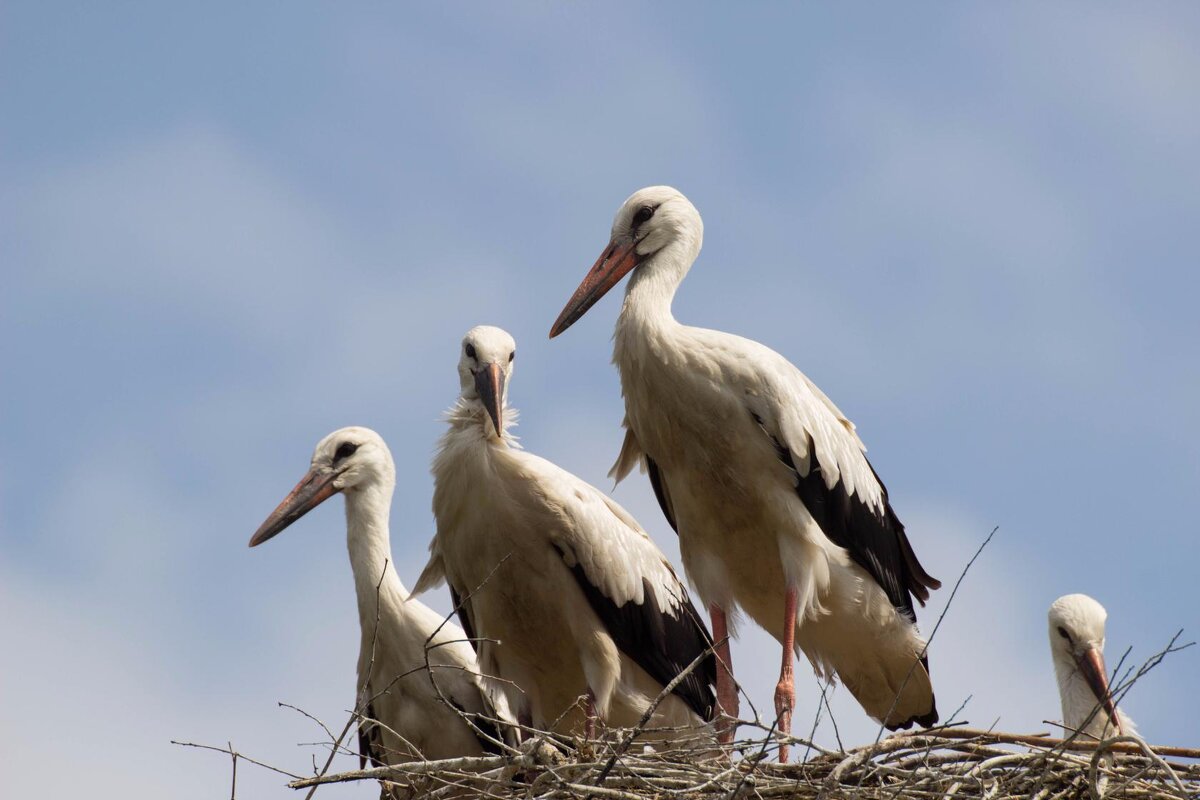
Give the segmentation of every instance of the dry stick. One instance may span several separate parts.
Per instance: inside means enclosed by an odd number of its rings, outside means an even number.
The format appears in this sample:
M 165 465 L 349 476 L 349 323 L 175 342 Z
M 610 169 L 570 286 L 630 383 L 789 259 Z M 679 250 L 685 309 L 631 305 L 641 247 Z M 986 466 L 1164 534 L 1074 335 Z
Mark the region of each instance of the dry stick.
M 995 526 L 969 560 L 956 580 L 946 604 L 938 618 L 936 623 L 918 658 L 913 661 L 884 719 L 889 719 L 894 711 L 907 684 L 921 658 L 925 657 L 929 648 L 953 602 L 962 582 L 965 578 L 971 567 L 992 539 L 998 530 L 998 526 Z M 876 744 L 881 740 L 885 725 L 881 723 L 875 739 Z
M 921 658 L 925 656 L 956 596 L 957 592 L 971 567 L 992 539 L 999 528 L 995 526 L 970 558 L 959 575 L 952 589 L 949 597 L 918 657 L 914 660 L 894 697 L 892 704 L 883 720 L 890 718 L 896 707 L 904 690 Z M 877 746 L 881 740 L 885 725 L 881 723 L 874 741 L 873 746 Z M 860 777 L 857 785 L 860 786 L 865 776 L 865 771 Z
M 917 770 L 913 770 L 908 775 L 891 794 L 889 800 L 897 800 L 903 791 L 910 785 L 917 774 Z M 935 740 L 931 739 L 923 749 L 920 758 L 921 764 L 924 768 L 928 766 L 928 760 L 931 755 L 935 745 Z M 968 695 L 966 699 L 955 710 L 949 717 L 950 722 L 940 727 L 944 728 L 952 724 L 954 719 L 958 716 L 970 701 L 973 695 Z
M 828 698 L 828 684 L 822 684 L 821 689 L 821 701 L 824 705 L 828 714 L 829 719 L 834 731 L 835 740 L 838 744 L 838 748 L 844 752 L 845 748 L 842 740 L 840 736 L 840 731 L 835 716 Z
M 248 762 L 293 779 L 298 779 L 301 777 L 286 770 L 256 760 L 240 753 L 236 753 L 237 757 Z M 230 747 L 224 748 L 198 743 L 170 740 L 170 743 L 177 746 L 190 747 L 199 749 L 203 749 L 230 755 L 235 755 Z
M 371 652 L 366 676 L 362 680 L 362 688 L 356 692 L 356 703 L 355 708 L 342 731 L 334 742 L 328 758 L 318 774 L 323 775 L 327 773 L 340 748 L 343 740 L 356 720 L 360 720 L 370 701 L 364 702 L 365 690 L 369 683 L 373 671 L 380 615 L 380 590 L 391 558 L 385 560 L 375 591 L 376 606 L 371 645 Z M 310 800 L 315 793 L 318 785 L 313 785 L 304 800 Z
M 728 796 L 728 800 L 734 800 L 745 784 L 750 780 L 752 775 L 760 765 L 771 741 L 771 735 L 770 730 L 764 737 L 758 752 L 754 758 L 749 768 L 742 775 L 737 784 Z M 772 731 L 777 729 L 780 717 L 778 713 L 771 727 Z
M 291 709 L 306 717 L 314 722 L 323 729 L 330 740 L 334 740 L 333 734 L 323 721 L 306 711 L 294 705 L 285 702 L 279 701 L 276 706 Z
M 237 765 L 238 755 L 233 749 L 231 739 L 227 744 L 231 754 L 232 764 L 231 795 L 230 800 L 236 800 Z
M 325 784 L 362 780 L 401 779 L 417 775 L 429 775 L 444 771 L 481 772 L 490 769 L 496 769 L 507 765 L 509 761 L 504 756 L 485 756 L 481 757 L 463 757 L 450 759 L 417 761 L 385 766 L 354 770 L 330 775 L 326 774 L 294 780 L 287 785 L 295 789 L 314 787 Z
M 434 676 L 430 660 L 431 642 L 449 622 L 451 614 L 460 614 L 466 603 L 487 584 L 499 568 L 512 556 L 510 551 L 495 564 L 483 580 L 473 589 L 460 599 L 450 614 L 446 615 L 438 626 L 426 639 L 424 645 L 425 668 L 431 685 L 441 701 L 449 708 L 453 709 L 468 725 L 477 737 L 481 737 L 510 753 L 519 753 L 517 749 L 483 731 L 477 724 L 474 717 L 482 715 L 468 714 L 447 699 Z M 489 699 L 481 677 L 480 692 L 485 700 Z M 503 720 L 495 719 L 497 726 L 505 724 Z
M 1105 751 L 1120 743 L 1131 745 L 1142 752 L 1166 773 L 1179 791 L 1181 800 L 1188 800 L 1188 793 L 1182 782 L 1176 773 L 1164 760 L 1139 738 L 1135 736 L 1119 736 L 1108 739 L 1101 743 L 1092 757 L 1089 770 L 1089 777 L 1091 786 L 1096 786 L 1098 764 Z
M 977 739 L 999 743 L 1026 744 L 1049 748 L 1061 747 L 1066 750 L 1079 751 L 1092 751 L 1100 747 L 1099 743 L 1087 741 L 1072 741 L 1062 738 L 1033 735 L 999 733 L 979 729 L 961 728 L 953 728 L 938 732 L 940 737 L 950 739 Z M 1109 741 L 1114 742 L 1103 749 L 1126 753 L 1141 753 L 1147 749 L 1158 755 L 1200 759 L 1200 748 L 1123 744 L 1124 740 L 1130 737 L 1118 737 Z M 895 738 L 906 738 L 906 734 Z
M 956 781 L 962 783 L 958 790 L 959 795 L 973 798 L 985 791 L 986 797 L 1011 799 L 1021 797 L 1056 800 L 1071 790 L 1070 781 L 1077 789 L 1085 786 L 1087 761 L 1066 753 L 1060 766 L 1053 766 L 1047 776 L 1051 782 L 1045 791 L 1028 791 L 1031 774 L 1030 768 L 1012 770 L 1011 765 L 993 759 L 1002 758 L 1012 760 L 1014 754 L 965 742 L 948 741 L 927 735 L 894 737 L 873 750 L 880 753 L 913 751 L 933 741 L 944 747 L 963 748 L 963 755 L 941 754 L 930 761 L 945 766 L 937 773 L 916 776 L 916 786 L 905 795 L 916 798 L 938 798 L 944 790 L 937 791 L 936 787 Z M 656 794 L 676 796 L 688 794 L 685 787 L 675 791 L 672 786 L 682 786 L 690 776 L 689 771 L 664 765 L 664 754 L 667 762 L 679 755 L 667 753 L 648 758 L 641 756 L 628 756 L 627 763 L 630 771 L 618 777 L 612 773 L 603 791 L 591 793 L 595 796 L 619 793 L 623 796 L 646 797 L 637 790 L 647 785 L 642 776 L 658 778 L 663 782 Z M 594 771 L 598 764 L 576 762 L 556 770 L 553 776 L 544 774 L 545 783 L 540 780 L 527 789 L 526 797 L 580 797 L 578 787 L 584 785 L 575 776 Z M 814 766 L 795 765 L 796 769 L 767 769 L 773 766 L 762 760 L 760 769 L 767 774 L 755 785 L 754 792 L 764 797 L 785 795 L 796 796 L 797 787 L 787 775 L 812 772 Z M 473 787 L 478 791 L 490 790 L 509 796 L 508 791 L 496 783 L 494 771 L 481 775 L 467 776 L 448 774 L 440 777 L 459 781 L 447 784 L 437 797 L 462 786 Z M 701 769 L 695 771 L 707 790 L 730 772 L 724 768 L 721 775 Z M 859 771 L 861 750 L 842 760 L 836 772 Z M 904 771 L 867 763 L 866 769 L 884 777 L 905 777 Z M 1132 787 L 1133 797 L 1154 791 L 1152 784 L 1139 784 Z M 980 761 L 991 759 L 990 766 L 967 776 L 967 771 Z M 1126 777 L 1136 771 L 1127 765 L 1119 765 L 1116 773 Z M 1036 752 L 1023 755 L 1026 764 L 1036 763 L 1041 754 Z M 827 774 L 820 764 L 815 769 L 822 774 Z M 871 790 L 872 795 L 884 786 L 880 785 Z M 836 783 L 828 789 L 838 793 Z M 368 774 L 360 778 L 379 778 Z M 776 772 L 785 781 L 776 780 Z M 869 752 L 873 748 L 869 745 L 863 749 Z M 998 769 L 1002 774 L 989 775 Z M 806 793 L 802 783 L 799 791 Z
M 1114 705 L 1118 705 L 1132 688 L 1135 683 L 1151 670 L 1155 668 L 1164 660 L 1166 656 L 1189 648 L 1195 645 L 1195 641 L 1176 646 L 1176 643 L 1183 634 L 1183 629 L 1179 629 L 1169 640 L 1166 647 L 1148 658 L 1132 677 L 1114 691 Z
M 808 738 L 810 742 L 815 739 L 815 735 L 819 726 L 823 710 L 826 704 L 818 701 L 816 711 Z M 806 747 L 804 756 L 799 760 L 802 762 L 807 761 L 812 750 L 811 744 Z M 818 684 L 822 689 L 822 694 L 824 697 L 824 685 L 818 677 Z M 835 736 L 836 734 L 836 726 L 835 728 Z
M 655 699 L 648 707 L 634 727 L 614 751 L 592 784 L 599 786 L 609 774 L 616 762 L 630 747 L 634 738 L 638 735 L 649 721 L 656 709 L 705 658 L 714 653 L 718 643 L 712 643 L 667 684 Z M 725 637 L 721 643 L 727 642 L 729 637 Z

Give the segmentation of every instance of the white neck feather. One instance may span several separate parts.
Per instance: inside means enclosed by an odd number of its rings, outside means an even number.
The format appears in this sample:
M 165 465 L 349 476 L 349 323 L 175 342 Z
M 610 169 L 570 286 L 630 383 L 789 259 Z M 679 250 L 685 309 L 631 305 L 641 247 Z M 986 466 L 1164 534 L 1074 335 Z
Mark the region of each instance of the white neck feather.
M 406 603 L 407 592 L 394 568 L 390 545 L 389 520 L 392 486 L 385 487 L 373 481 L 346 490 L 347 543 L 355 583 L 360 619 L 364 631 L 373 630 L 377 614 L 377 602 L 402 614 Z
M 481 441 L 495 440 L 491 420 L 479 398 L 461 398 L 447 411 L 445 416 L 449 429 L 442 439 L 452 436 L 458 439 L 472 439 L 477 436 Z M 519 421 L 519 411 L 508 404 L 506 398 L 502 407 L 503 418 L 503 442 L 510 448 L 521 449 L 517 437 L 510 431 Z
M 676 292 L 695 257 L 680 247 L 670 246 L 658 252 L 635 270 L 627 286 L 621 313 L 618 320 L 618 327 L 630 325 L 641 328 L 666 326 L 677 324 L 672 313 L 672 303 Z
M 1105 738 L 1116 734 L 1105 710 L 1101 708 L 1093 715 L 1099 703 L 1094 693 L 1081 672 L 1069 654 L 1055 653 L 1054 666 L 1061 699 L 1063 722 L 1067 727 L 1074 729 L 1082 728 L 1084 732 L 1098 739 Z M 1128 726 L 1127 718 L 1118 710 L 1123 726 Z M 1083 725 L 1092 716 L 1091 722 L 1085 726 Z

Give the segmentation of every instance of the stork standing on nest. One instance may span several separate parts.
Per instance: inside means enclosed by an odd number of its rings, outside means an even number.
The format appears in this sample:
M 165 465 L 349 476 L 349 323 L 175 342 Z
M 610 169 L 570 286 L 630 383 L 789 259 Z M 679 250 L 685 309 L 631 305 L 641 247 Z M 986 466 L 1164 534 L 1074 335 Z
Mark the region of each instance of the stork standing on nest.
M 613 223 L 610 241 L 556 321 L 550 337 L 563 333 L 626 274 L 632 272 L 614 336 L 614 352 L 626 405 L 626 437 L 612 475 L 619 481 L 637 464 L 647 471 L 666 518 L 677 531 L 686 572 L 712 616 L 714 638 L 724 640 L 739 606 L 784 645 L 775 699 L 780 731 L 789 733 L 794 699 L 792 655 L 798 645 L 823 677 L 838 676 L 871 716 L 893 729 L 932 724 L 939 719 L 911 599 L 923 602 L 940 584 L 922 568 L 851 423 L 811 381 L 783 357 L 758 343 L 725 333 L 682 325 L 671 315 L 672 298 L 700 251 L 704 226 L 694 206 L 674 188 L 659 186 L 639 190 L 622 205 Z M 717 690 L 720 709 L 736 717 L 738 705 L 728 646 L 720 648 Z M 733 731 L 724 725 L 721 738 L 728 741 Z
M 699 657 L 699 664 L 659 706 L 650 726 L 675 728 L 701 725 L 712 715 L 715 664 L 708 633 L 667 561 L 634 519 L 603 493 L 552 463 L 521 450 L 508 432 L 516 413 L 506 404 L 515 358 L 515 344 L 508 332 L 482 325 L 468 332 L 459 351 L 460 398 L 448 413 L 448 426 L 434 461 L 436 534 L 430 546 L 431 557 L 413 592 L 419 592 L 447 580 L 466 631 L 477 643 L 481 668 L 518 689 L 509 699 L 523 722 L 593 736 L 597 720 L 624 727 L 633 726 L 668 683 Z
M 1048 620 L 1050 648 L 1060 694 L 1064 725 L 1072 731 L 1079 731 L 1085 736 L 1100 740 L 1117 735 L 1129 735 L 1135 732 L 1133 722 L 1117 707 L 1110 692 L 1103 654 L 1105 638 L 1106 609 L 1098 602 L 1085 594 L 1071 594 L 1059 598 L 1049 607 Z
M 329 434 L 317 444 L 308 472 L 255 533 L 249 543 L 252 548 L 270 539 L 330 497 L 341 492 L 346 498 L 347 541 L 355 585 L 362 636 L 358 664 L 359 710 L 364 716 L 357 725 L 361 760 L 380 766 L 398 762 L 500 753 L 502 737 L 499 723 L 507 714 L 504 699 L 494 704 L 483 686 L 473 650 L 458 627 L 418 601 L 410 599 L 392 564 L 389 534 L 389 511 L 395 483 L 395 467 L 388 446 L 376 432 L 363 427 L 347 427 Z

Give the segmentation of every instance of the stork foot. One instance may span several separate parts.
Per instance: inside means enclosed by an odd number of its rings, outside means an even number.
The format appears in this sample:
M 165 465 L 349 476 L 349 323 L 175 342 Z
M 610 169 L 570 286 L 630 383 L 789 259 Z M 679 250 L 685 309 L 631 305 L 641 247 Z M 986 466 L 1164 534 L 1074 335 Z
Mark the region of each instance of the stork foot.
M 794 706 L 794 681 L 789 669 L 789 674 L 781 678 L 776 688 L 774 697 L 777 720 L 777 730 L 780 735 L 790 737 L 791 731 L 792 714 Z M 779 748 L 779 763 L 787 763 L 789 759 L 789 745 L 783 742 Z
M 783 650 L 780 677 L 775 692 L 775 708 L 777 716 L 777 730 L 782 737 L 790 737 L 791 733 L 792 712 L 794 708 L 795 698 L 793 674 L 793 656 L 795 648 L 795 630 L 798 608 L 798 591 L 796 587 L 788 585 L 785 594 Z M 779 748 L 779 763 L 788 763 L 789 745 L 782 741 Z

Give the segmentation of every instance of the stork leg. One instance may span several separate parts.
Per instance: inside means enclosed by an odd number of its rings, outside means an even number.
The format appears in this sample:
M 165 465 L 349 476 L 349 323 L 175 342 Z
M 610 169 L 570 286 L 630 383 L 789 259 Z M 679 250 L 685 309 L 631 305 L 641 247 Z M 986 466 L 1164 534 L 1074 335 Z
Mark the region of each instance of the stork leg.
M 793 667 L 793 661 L 795 646 L 795 629 L 798 601 L 798 590 L 790 585 L 786 591 L 785 600 L 783 650 L 781 671 L 774 695 L 778 732 L 785 736 L 790 736 L 792 715 L 795 699 Z M 788 744 L 780 744 L 779 753 L 779 763 L 787 763 L 789 752 Z
M 589 686 L 585 698 L 585 739 L 590 740 L 596 739 L 596 726 L 598 715 L 596 704 L 596 695 Z
M 739 713 L 739 701 L 737 688 L 733 675 L 731 654 L 726 613 L 719 605 L 711 604 L 710 611 L 717 663 L 716 687 L 719 716 L 717 724 L 718 743 L 727 744 L 732 742 L 735 731 L 735 724 L 719 717 L 724 716 L 736 719 Z

